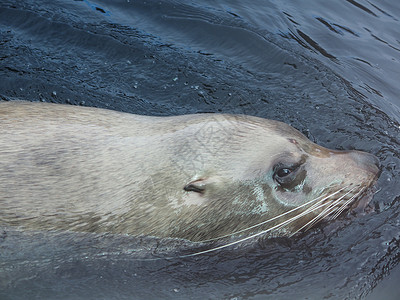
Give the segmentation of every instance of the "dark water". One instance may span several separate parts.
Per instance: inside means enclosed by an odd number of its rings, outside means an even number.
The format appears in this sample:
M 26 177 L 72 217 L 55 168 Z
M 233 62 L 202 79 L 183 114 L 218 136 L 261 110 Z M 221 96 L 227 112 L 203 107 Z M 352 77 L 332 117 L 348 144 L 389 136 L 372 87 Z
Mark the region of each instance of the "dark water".
M 171 115 L 202 112 L 244 113 L 284 121 L 299 129 L 315 142 L 330 148 L 363 150 L 377 155 L 382 163 L 382 173 L 378 182 L 379 191 L 371 202 L 371 212 L 352 217 L 345 216 L 292 239 L 263 240 L 203 256 L 147 261 L 141 257 L 156 257 L 166 249 L 157 242 L 130 237 L 94 236 L 65 233 L 55 234 L 38 233 L 24 234 L 7 231 L 0 235 L 0 299 L 360 299 L 399 299 L 400 221 L 400 137 L 400 4 L 396 1 L 245 1 L 143 1 L 0 0 L 0 97 L 4 100 L 23 99 L 102 107 L 146 115 Z M 168 255 L 178 255 L 172 250 Z

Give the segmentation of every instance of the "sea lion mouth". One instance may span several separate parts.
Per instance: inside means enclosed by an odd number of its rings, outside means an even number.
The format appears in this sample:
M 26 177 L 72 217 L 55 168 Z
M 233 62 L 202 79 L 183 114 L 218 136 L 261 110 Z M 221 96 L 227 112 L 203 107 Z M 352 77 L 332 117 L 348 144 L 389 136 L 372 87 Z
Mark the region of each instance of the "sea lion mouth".
M 291 235 L 292 236 L 300 231 L 306 231 L 321 221 L 331 221 L 337 218 L 346 211 L 348 211 L 353 214 L 357 215 L 365 212 L 368 205 L 377 191 L 376 185 L 375 185 L 377 177 L 376 177 L 368 184 L 360 184 L 354 185 L 352 184 L 338 190 L 334 191 L 335 189 L 330 188 L 330 192 L 326 191 L 326 196 L 322 201 L 318 201 L 304 211 L 307 212 L 314 212 L 315 216 L 309 221 L 294 231 Z
M 351 204 L 348 208 L 351 212 L 357 215 L 367 212 L 367 207 L 372 207 L 368 205 L 371 201 L 373 197 L 379 190 L 375 185 L 374 185 L 366 189 L 366 190 L 358 199 Z

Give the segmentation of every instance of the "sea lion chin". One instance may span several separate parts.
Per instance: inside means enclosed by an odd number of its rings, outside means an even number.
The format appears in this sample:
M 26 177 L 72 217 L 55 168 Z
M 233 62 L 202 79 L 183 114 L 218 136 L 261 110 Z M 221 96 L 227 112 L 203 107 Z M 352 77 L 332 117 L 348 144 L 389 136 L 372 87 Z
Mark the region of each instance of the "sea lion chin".
M 335 217 L 366 194 L 379 174 L 378 159 L 370 154 L 357 151 L 335 151 L 316 145 L 295 129 L 281 122 L 243 115 L 203 114 L 168 117 L 141 116 L 101 109 L 53 104 L 13 101 L 0 103 L 0 225 L 15 226 L 24 230 L 68 230 L 86 232 L 126 234 L 182 238 L 194 241 L 210 240 L 235 234 L 247 235 L 257 232 L 271 233 L 275 236 L 286 236 L 310 227 L 322 219 Z

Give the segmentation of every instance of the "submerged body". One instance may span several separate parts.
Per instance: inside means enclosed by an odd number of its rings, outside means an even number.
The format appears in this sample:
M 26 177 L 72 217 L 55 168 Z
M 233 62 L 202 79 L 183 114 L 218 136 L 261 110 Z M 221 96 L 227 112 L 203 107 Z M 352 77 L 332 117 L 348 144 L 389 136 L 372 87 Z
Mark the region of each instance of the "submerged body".
M 333 151 L 312 143 L 298 131 L 283 123 L 255 117 L 236 115 L 204 114 L 167 117 L 155 117 L 141 116 L 94 108 L 16 101 L 0 103 L 0 226 L 16 226 L 23 229 L 54 230 L 68 230 L 88 232 L 102 232 L 184 238 L 193 241 L 209 240 L 250 229 L 248 233 L 276 227 L 274 235 L 289 235 L 329 215 L 336 214 L 363 195 L 378 175 L 377 159 L 373 155 L 356 151 Z M 254 227 L 267 220 L 272 220 L 260 226 Z

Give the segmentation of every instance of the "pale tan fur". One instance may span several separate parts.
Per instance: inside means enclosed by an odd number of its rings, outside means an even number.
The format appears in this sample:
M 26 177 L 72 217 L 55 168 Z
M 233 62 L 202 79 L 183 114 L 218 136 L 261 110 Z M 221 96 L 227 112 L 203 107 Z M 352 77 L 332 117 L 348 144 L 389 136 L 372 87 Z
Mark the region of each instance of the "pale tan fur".
M 165 117 L 152 117 L 135 115 L 94 108 L 17 101 L 0 103 L 0 225 L 15 226 L 23 229 L 54 230 L 65 230 L 153 235 L 160 237 L 177 237 L 195 240 L 213 238 L 248 227 L 288 208 L 304 203 L 332 184 L 353 184 L 370 185 L 377 173 L 377 168 L 371 167 L 372 163 L 361 163 L 355 156 L 369 155 L 360 152 L 336 153 L 313 144 L 296 130 L 283 123 L 254 117 L 233 115 L 205 114 Z M 272 179 L 273 167 L 279 160 L 295 160 L 307 155 L 307 183 L 314 192 L 307 195 L 302 191 L 283 192 L 276 187 Z M 183 190 L 191 182 L 206 189 L 204 193 Z

